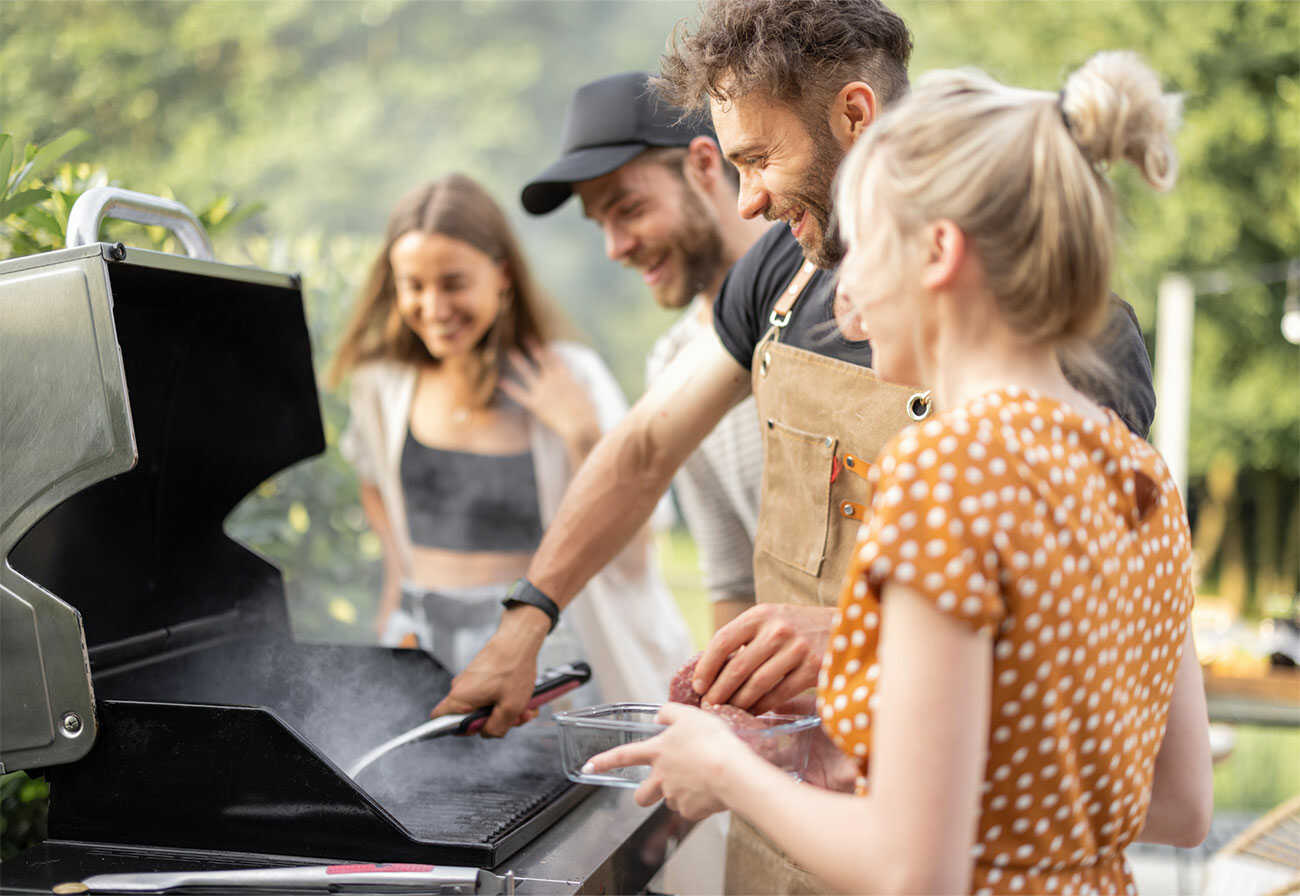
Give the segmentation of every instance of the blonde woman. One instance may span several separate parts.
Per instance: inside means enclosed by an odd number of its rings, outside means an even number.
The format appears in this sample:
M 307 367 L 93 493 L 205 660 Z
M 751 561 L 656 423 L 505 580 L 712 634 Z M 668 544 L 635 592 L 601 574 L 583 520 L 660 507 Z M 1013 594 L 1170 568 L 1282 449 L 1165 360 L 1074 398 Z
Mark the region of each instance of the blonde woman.
M 882 378 L 930 384 L 937 415 L 902 432 L 878 458 L 872 511 L 841 599 L 817 694 L 825 731 L 858 768 L 858 795 L 834 794 L 796 783 L 749 752 L 715 717 L 677 705 L 662 714 L 671 727 L 655 740 L 603 754 L 596 767 L 649 762 L 654 770 L 637 797 L 659 799 L 695 818 L 726 807 L 739 813 L 831 888 L 849 892 L 957 893 L 1135 892 L 1123 849 L 1137 838 L 1190 847 L 1204 839 L 1212 807 L 1207 715 L 1190 627 L 1190 541 L 1182 502 L 1161 458 L 1116 417 L 1070 385 L 1061 372 L 1059 354 L 1078 351 L 1104 318 L 1114 243 L 1112 198 L 1104 166 L 1128 160 L 1159 190 L 1174 182 L 1176 103 L 1132 53 L 1099 54 L 1069 78 L 1060 94 L 1008 88 L 977 72 L 936 72 L 879 120 L 853 148 L 841 172 L 838 203 L 849 244 L 840 286 L 870 333 Z
M 472 178 L 456 173 L 414 189 L 399 202 L 331 371 L 334 384 L 350 374 L 351 420 L 339 446 L 360 475 L 363 507 L 384 548 L 386 573 L 376 627 L 386 644 L 412 636 L 449 670 L 458 673 L 496 630 L 510 585 L 524 571 L 569 480 L 594 442 L 626 412 L 624 397 L 601 360 L 585 346 L 555 340 L 554 314 L 533 280 L 520 247 L 497 203 Z M 642 699 L 662 691 L 677 662 L 689 652 L 688 634 L 672 599 L 655 572 L 646 539 L 639 539 L 594 579 L 579 615 L 565 621 L 549 640 L 550 660 L 569 660 L 577 649 L 591 661 L 596 683 L 606 699 Z

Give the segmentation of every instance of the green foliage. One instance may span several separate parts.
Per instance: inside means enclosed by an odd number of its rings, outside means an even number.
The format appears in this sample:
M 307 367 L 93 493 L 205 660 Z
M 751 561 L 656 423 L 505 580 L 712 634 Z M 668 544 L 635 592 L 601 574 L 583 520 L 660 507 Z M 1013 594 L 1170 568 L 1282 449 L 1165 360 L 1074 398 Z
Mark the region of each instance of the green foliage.
M 1300 764 L 1295 763 L 1295 757 L 1300 754 L 1300 732 L 1294 729 L 1239 726 L 1234 728 L 1236 740 L 1232 755 L 1214 768 L 1214 802 L 1216 811 L 1240 811 L 1262 813 L 1276 807 L 1284 798 L 1300 793 Z
M 0 861 L 7 860 L 45 837 L 46 821 L 48 810 L 49 787 L 43 778 L 32 779 L 22 771 L 0 775 Z
M 18 170 L 10 172 L 12 145 L 11 135 L 0 133 L 0 174 L 4 175 L 5 188 L 0 195 L 0 258 L 16 257 L 65 247 L 68 218 L 76 199 L 88 189 L 110 184 L 106 169 L 85 164 L 64 163 L 55 167 L 62 157 L 91 138 L 81 130 L 72 130 L 44 145 L 28 144 L 23 154 L 24 162 Z M 194 213 L 212 238 L 231 231 L 241 223 L 266 208 L 262 203 L 239 204 L 228 195 L 219 195 Z M 178 240 L 165 228 L 108 220 L 102 229 L 101 238 L 168 252 L 179 252 Z M 170 191 L 163 189 L 160 194 L 170 197 Z

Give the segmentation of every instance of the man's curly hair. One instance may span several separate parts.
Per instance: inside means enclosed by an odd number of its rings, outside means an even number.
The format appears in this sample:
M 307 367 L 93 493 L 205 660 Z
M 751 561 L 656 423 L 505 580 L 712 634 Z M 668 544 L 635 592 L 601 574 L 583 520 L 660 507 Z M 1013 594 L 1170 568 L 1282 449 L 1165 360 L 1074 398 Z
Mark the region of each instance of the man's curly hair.
M 844 84 L 861 79 L 871 86 L 882 107 L 907 90 L 907 66 L 913 43 L 904 20 L 878 0 L 713 0 L 703 7 L 701 22 L 692 34 L 682 22 L 675 28 L 654 87 L 671 103 L 691 112 L 706 106 L 710 98 L 723 101 L 758 90 L 792 105 L 809 120 L 823 116 L 830 101 Z

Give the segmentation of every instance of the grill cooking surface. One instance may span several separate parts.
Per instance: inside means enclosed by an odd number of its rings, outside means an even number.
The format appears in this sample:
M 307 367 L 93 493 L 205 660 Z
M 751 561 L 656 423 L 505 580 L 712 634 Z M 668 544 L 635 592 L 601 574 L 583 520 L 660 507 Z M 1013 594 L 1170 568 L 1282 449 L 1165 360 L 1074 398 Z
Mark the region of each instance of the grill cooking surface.
M 424 838 L 454 832 L 468 840 L 493 842 L 572 786 L 560 769 L 558 729 L 538 720 L 514 731 L 502 741 L 477 738 L 445 737 L 400 748 L 361 773 L 357 781 L 416 836 Z
M 96 685 L 100 698 L 267 707 L 340 770 L 377 745 L 423 722 L 450 686 L 450 676 L 424 653 L 352 646 L 236 640 L 102 677 Z M 397 748 L 361 772 L 356 783 L 418 841 L 478 848 L 487 843 L 502 857 L 531 838 L 519 832 L 542 814 L 565 810 L 586 792 L 575 789 L 561 770 L 558 729 L 544 717 L 521 727 L 504 739 L 446 736 Z

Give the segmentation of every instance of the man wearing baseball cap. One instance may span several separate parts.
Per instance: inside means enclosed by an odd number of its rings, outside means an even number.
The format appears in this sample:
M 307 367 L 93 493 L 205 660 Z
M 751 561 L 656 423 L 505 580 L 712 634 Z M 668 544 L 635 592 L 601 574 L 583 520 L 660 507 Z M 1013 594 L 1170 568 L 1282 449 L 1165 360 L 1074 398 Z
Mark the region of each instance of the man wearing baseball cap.
M 554 211 L 576 193 L 585 216 L 602 229 L 608 258 L 639 271 L 660 307 L 686 310 L 672 328 L 656 342 L 647 363 L 647 381 L 654 382 L 688 342 L 712 328 L 712 304 L 730 267 L 766 231 L 766 221 L 741 219 L 737 210 L 738 182 L 735 171 L 724 159 L 706 118 L 684 118 L 681 110 L 664 102 L 649 88 L 647 73 L 633 72 L 606 77 L 578 88 L 569 105 L 564 123 L 561 157 L 524 187 L 520 198 L 526 211 L 539 215 Z M 684 464 L 674 481 L 686 522 L 698 546 L 705 583 L 711 597 L 715 631 L 754 603 L 753 540 L 757 524 L 763 450 L 752 398 L 730 411 Z
M 713 302 L 729 269 L 767 229 L 766 221 L 741 219 L 737 210 L 738 176 L 724 159 L 706 117 L 688 117 L 653 94 L 645 72 L 616 74 L 581 86 L 571 99 L 564 122 L 561 156 L 522 189 L 521 202 L 527 211 L 538 216 L 555 210 L 576 193 L 584 215 L 602 229 L 607 257 L 639 272 L 660 307 L 684 310 L 677 322 L 656 341 L 647 362 L 647 381 L 653 383 L 688 343 L 712 330 Z M 763 455 L 756 410 L 750 397 L 728 412 L 679 470 L 673 481 L 681 509 L 698 548 L 704 582 L 711 598 L 714 631 L 754 605 L 753 546 L 758 517 Z M 721 892 L 727 825 L 721 814 L 698 824 L 669 860 L 653 886 L 671 892 Z

